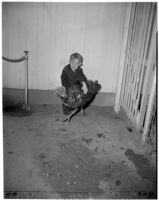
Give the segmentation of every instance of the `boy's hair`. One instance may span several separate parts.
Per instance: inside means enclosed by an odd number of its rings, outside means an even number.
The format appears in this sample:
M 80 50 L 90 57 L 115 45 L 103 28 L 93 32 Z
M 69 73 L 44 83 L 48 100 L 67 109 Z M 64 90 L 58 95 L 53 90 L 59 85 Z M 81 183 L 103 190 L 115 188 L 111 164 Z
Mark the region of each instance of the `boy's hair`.
M 70 60 L 74 59 L 78 59 L 82 66 L 83 62 L 83 57 L 78 53 L 73 53 L 72 55 L 71 53 Z

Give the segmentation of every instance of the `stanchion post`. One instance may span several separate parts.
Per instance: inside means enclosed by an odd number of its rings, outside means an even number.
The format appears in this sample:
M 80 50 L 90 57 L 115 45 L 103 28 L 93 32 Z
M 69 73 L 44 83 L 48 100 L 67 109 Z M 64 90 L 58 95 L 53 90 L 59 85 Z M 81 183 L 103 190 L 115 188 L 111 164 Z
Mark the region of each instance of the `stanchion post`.
M 25 108 L 27 111 L 28 107 L 28 55 L 29 51 L 24 51 L 25 55 Z

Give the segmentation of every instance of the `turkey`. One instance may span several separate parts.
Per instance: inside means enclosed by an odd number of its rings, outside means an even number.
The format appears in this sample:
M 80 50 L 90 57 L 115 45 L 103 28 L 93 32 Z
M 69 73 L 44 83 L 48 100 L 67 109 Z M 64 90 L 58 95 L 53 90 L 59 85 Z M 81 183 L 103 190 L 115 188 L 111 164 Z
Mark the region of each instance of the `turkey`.
M 100 90 L 101 89 L 101 85 L 96 81 L 89 80 L 88 82 L 87 80 L 88 91 L 85 95 L 82 89 L 82 84 L 78 81 L 74 82 L 66 91 L 65 87 L 60 87 L 56 89 L 56 95 L 61 98 L 62 103 L 66 106 L 72 109 L 72 111 L 70 114 L 64 121 L 66 121 L 70 122 L 73 115 L 75 115 L 78 110 L 84 107 L 88 106 L 95 97 Z

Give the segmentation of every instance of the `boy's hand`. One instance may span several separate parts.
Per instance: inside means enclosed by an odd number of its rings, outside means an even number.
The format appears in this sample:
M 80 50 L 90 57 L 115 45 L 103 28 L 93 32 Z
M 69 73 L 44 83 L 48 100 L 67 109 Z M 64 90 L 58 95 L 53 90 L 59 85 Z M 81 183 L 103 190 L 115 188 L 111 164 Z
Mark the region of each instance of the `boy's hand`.
M 83 84 L 82 88 L 85 95 L 88 91 L 88 90 L 87 86 L 85 82 L 82 82 L 82 86 Z

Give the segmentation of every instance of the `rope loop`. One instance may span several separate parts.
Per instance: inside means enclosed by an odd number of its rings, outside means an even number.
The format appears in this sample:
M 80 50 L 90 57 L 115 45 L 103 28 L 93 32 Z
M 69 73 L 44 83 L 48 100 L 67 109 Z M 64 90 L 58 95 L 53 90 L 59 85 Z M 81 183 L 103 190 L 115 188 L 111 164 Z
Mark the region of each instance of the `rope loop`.
M 22 58 L 16 59 L 12 59 L 4 57 L 1 58 L 4 60 L 10 62 L 20 62 L 26 59 L 26 57 L 24 56 L 20 57 Z

